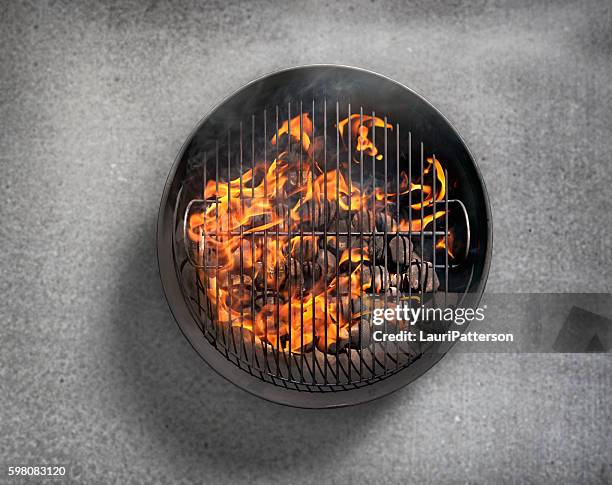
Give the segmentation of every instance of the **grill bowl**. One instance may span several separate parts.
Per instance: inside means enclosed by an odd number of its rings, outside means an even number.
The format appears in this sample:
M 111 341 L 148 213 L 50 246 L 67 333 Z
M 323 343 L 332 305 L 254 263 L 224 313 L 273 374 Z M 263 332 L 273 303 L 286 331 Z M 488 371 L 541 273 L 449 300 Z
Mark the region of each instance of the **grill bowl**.
M 489 201 L 481 174 L 466 145 L 447 119 L 426 100 L 408 88 L 388 78 L 372 72 L 350 67 L 330 65 L 314 65 L 283 70 L 253 81 L 230 96 L 200 121 L 181 149 L 173 165 L 165 185 L 159 211 L 157 236 L 158 262 L 164 291 L 172 312 L 182 332 L 199 355 L 216 371 L 238 386 L 258 396 L 275 402 L 299 407 L 316 408 L 338 407 L 364 402 L 386 395 L 418 378 L 436 363 L 453 345 L 449 342 L 438 342 L 405 367 L 363 385 L 347 386 L 329 386 L 313 389 L 281 380 L 265 380 L 240 366 L 204 337 L 199 319 L 190 305 L 190 295 L 184 284 L 182 273 L 186 264 L 177 253 L 184 211 L 193 174 L 193 162 L 211 140 L 222 138 L 229 128 L 238 125 L 245 117 L 291 100 L 324 98 L 363 107 L 364 114 L 375 110 L 377 114 L 384 115 L 410 130 L 414 139 L 433 149 L 438 159 L 443 160 L 453 183 L 453 197 L 462 201 L 466 209 L 470 231 L 469 251 L 461 265 L 454 270 L 453 279 L 465 294 L 462 306 L 473 307 L 478 305 L 485 285 L 490 262 L 492 243 L 492 230 Z

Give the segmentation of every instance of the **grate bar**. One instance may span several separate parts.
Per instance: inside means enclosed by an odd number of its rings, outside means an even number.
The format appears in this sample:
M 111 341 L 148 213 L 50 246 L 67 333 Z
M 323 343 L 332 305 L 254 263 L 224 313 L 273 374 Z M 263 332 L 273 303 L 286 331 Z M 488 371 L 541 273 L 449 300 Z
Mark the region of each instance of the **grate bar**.
M 340 295 L 339 262 L 339 239 L 336 235 L 335 241 L 336 241 L 335 276 L 337 282 L 336 287 L 335 313 L 336 315 L 336 344 L 340 339 L 340 326 L 338 325 L 341 310 L 339 305 Z M 339 104 L 336 100 L 336 171 L 337 175 L 340 171 L 340 139 L 339 126 L 340 121 L 339 114 Z M 339 234 L 340 209 L 339 186 L 339 177 L 336 175 L 336 189 L 335 193 L 336 211 L 336 234 Z M 339 359 L 337 355 L 335 359 L 336 365 L 336 375 L 337 383 L 339 383 Z M 325 353 L 328 354 L 328 342 L 326 339 L 325 346 Z
M 327 177 L 328 168 L 327 165 L 327 99 L 324 99 L 324 109 L 323 113 L 324 119 L 323 127 L 324 131 L 324 149 L 323 153 L 324 161 L 324 169 L 325 177 Z M 329 208 L 330 204 L 326 202 L 324 205 L 324 219 L 325 223 L 323 232 L 325 249 L 327 250 L 329 219 Z M 328 323 L 328 291 L 324 291 L 324 321 Z M 324 354 L 324 384 L 328 383 L 327 373 L 329 362 L 327 351 Z M 329 267 L 328 269 L 329 263 L 328 257 L 324 257 L 324 277 L 326 282 L 328 281 Z M 324 325 L 324 345 L 327 350 L 328 334 L 328 325 Z M 324 181 L 324 200 L 328 202 L 328 189 L 327 178 Z
M 298 290 L 300 302 L 300 377 L 302 382 L 304 382 L 304 287 L 303 276 L 299 278 L 298 284 L 299 286 Z M 301 208 L 303 205 L 303 185 L 304 180 L 303 171 L 304 167 L 303 162 L 303 105 L 300 101 L 299 132 L 299 144 L 300 144 L 298 184 L 299 194 L 299 202 Z M 303 224 L 299 224 L 299 234 L 300 238 L 299 251 L 300 271 L 303 271 L 304 265 L 304 259 L 303 248 L 304 250 Z
M 373 150 L 371 157 L 372 163 L 372 180 L 371 184 L 372 194 L 372 207 L 374 211 L 376 206 L 375 192 L 376 184 L 376 180 L 375 153 Z M 381 345 L 373 341 L 373 351 L 371 352 L 372 356 L 372 374 L 376 374 L 376 361 L 377 363 L 376 354 L 377 348 Z M 370 238 L 371 243 L 373 244 L 376 237 L 376 224 L 374 224 L 372 234 Z M 372 142 L 375 147 L 376 145 L 376 132 L 373 128 L 372 133 Z M 372 112 L 372 119 L 376 118 L 374 110 Z M 371 222 L 367 225 L 371 226 Z
M 311 319 L 312 323 L 312 375 L 312 383 L 316 385 L 315 372 L 315 367 L 318 363 L 315 350 L 316 346 L 316 326 L 315 313 L 316 305 L 314 288 L 315 284 L 315 274 L 314 269 L 316 262 L 316 253 L 319 252 L 314 250 L 317 246 L 315 236 L 315 226 L 314 222 L 315 212 L 315 204 L 311 202 L 310 206 L 311 212 L 312 229 L 311 233 L 313 250 L 312 253 L 311 287 L 311 309 L 312 315 Z M 312 142 L 314 144 L 316 137 L 315 102 L 313 98 L 312 103 Z M 312 146 L 313 156 L 310 157 L 311 161 L 310 172 L 311 170 L 311 181 L 313 188 L 315 184 L 315 173 L 314 146 Z
M 363 312 L 364 314 L 363 296 L 364 292 L 363 287 L 363 281 L 360 274 L 359 283 L 360 288 L 359 295 L 359 318 L 358 341 L 359 371 L 360 381 L 363 377 L 363 369 L 364 361 L 362 352 L 364 343 L 363 328 Z M 363 273 L 364 261 L 364 247 L 363 214 L 364 211 L 360 202 L 359 219 L 359 234 L 361 251 L 360 252 L 360 272 Z M 364 163 L 363 158 L 364 150 L 360 150 L 360 187 L 364 188 Z M 363 107 L 360 107 L 360 126 L 363 126 Z M 348 338 L 352 338 L 351 334 Z
M 398 122 L 396 125 L 396 221 L 400 221 L 400 191 L 400 126 Z M 396 227 L 395 235 L 396 247 L 396 254 L 399 254 L 399 242 L 400 244 L 399 223 Z M 399 342 L 396 342 L 396 368 L 399 368 L 399 359 L 400 347 Z M 396 306 L 399 307 L 400 297 L 400 288 L 398 287 L 396 291 Z M 396 257 L 396 275 L 400 275 L 400 270 L 399 257 Z

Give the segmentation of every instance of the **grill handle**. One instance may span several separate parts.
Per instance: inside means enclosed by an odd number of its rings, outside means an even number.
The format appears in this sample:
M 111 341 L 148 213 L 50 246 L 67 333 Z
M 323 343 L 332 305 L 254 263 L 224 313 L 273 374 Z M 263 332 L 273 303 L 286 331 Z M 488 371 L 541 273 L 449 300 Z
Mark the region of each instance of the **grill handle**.
M 194 211 L 192 210 L 195 204 L 200 204 L 203 206 L 197 211 L 201 212 L 207 209 L 206 208 L 207 204 L 214 203 L 216 204 L 216 201 L 209 201 L 202 199 L 193 199 L 188 204 L 185 210 L 183 221 L 183 242 L 188 261 L 195 269 L 204 269 L 206 266 L 203 261 L 199 263 L 193 259 L 192 255 L 195 244 L 189 237 L 188 231 L 189 227 L 189 218 Z M 201 246 L 199 249 L 198 254 L 203 254 L 205 259 L 204 251 L 205 247 Z M 201 244 L 206 242 L 203 238 Z

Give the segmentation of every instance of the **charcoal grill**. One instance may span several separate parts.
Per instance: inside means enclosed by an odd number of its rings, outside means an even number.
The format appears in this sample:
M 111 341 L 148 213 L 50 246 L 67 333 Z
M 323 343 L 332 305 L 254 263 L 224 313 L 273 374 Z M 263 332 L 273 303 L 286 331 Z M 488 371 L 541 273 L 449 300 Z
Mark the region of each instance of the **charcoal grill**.
M 408 384 L 435 364 L 453 346 L 451 342 L 418 343 L 373 341 L 372 309 L 399 305 L 444 308 L 478 306 L 487 277 L 491 252 L 490 208 L 483 180 L 466 145 L 447 120 L 431 104 L 406 87 L 379 74 L 345 66 L 316 65 L 283 70 L 250 83 L 225 100 L 200 122 L 181 150 L 171 170 L 163 192 L 158 221 L 158 260 L 165 294 L 180 329 L 200 356 L 224 377 L 249 392 L 269 400 L 293 406 L 318 408 L 343 406 L 375 399 Z M 245 215 L 245 207 L 258 207 L 259 201 L 266 207 L 236 228 L 234 220 Z M 450 323 L 437 321 L 418 324 L 426 332 L 446 331 Z M 319 205 L 307 191 L 321 175 L 324 182 Z M 287 172 L 285 185 L 279 185 L 279 159 L 291 158 Z M 397 331 L 401 323 L 384 322 L 384 333 Z M 220 240 L 238 242 L 238 246 L 220 251 Z M 410 183 L 424 182 L 431 179 L 428 189 L 415 190 Z M 223 210 L 221 188 L 227 187 L 227 214 Z M 212 217 L 212 224 L 199 226 L 192 221 Z M 348 251 L 348 260 L 342 262 L 340 244 Z M 234 257 L 232 274 L 223 271 Z M 352 274 L 358 276 L 358 290 L 354 290 Z M 328 285 L 317 294 L 320 280 Z M 364 148 L 370 141 L 376 149 Z M 295 253 L 290 241 L 297 241 Z M 342 193 L 341 182 L 349 187 Z

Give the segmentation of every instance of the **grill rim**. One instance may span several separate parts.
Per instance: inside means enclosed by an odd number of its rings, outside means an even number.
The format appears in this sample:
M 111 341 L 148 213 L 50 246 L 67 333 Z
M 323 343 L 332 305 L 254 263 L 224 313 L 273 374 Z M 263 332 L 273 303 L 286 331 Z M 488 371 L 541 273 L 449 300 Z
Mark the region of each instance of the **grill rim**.
M 182 333 L 196 352 L 214 371 L 245 391 L 272 402 L 300 408 L 336 408 L 371 401 L 389 394 L 407 385 L 424 374 L 440 360 L 453 346 L 455 342 L 446 342 L 436 347 L 436 351 L 423 354 L 409 366 L 374 383 L 363 387 L 334 392 L 314 393 L 290 389 L 266 382 L 236 366 L 204 339 L 196 321 L 190 313 L 181 288 L 173 248 L 174 224 L 176 216 L 173 203 L 168 203 L 180 195 L 181 187 L 173 191 L 173 183 L 179 173 L 183 157 L 194 137 L 211 116 L 232 98 L 253 85 L 279 74 L 297 70 L 322 69 L 328 68 L 346 70 L 349 75 L 354 71 L 377 77 L 384 81 L 392 83 L 421 99 L 444 122 L 448 125 L 465 150 L 471 162 L 481 187 L 487 227 L 486 232 L 486 249 L 482 256 L 482 274 L 473 291 L 476 296 L 475 305 L 480 303 L 488 277 L 493 249 L 492 222 L 490 202 L 483 176 L 472 152 L 451 121 L 443 114 L 424 96 L 394 79 L 370 70 L 351 66 L 335 64 L 309 64 L 280 69 L 261 76 L 233 91 L 210 109 L 192 129 L 175 158 L 165 183 L 159 209 L 157 228 L 157 250 L 158 266 L 164 294 L 173 317 Z M 465 324 L 463 331 L 468 330 Z

